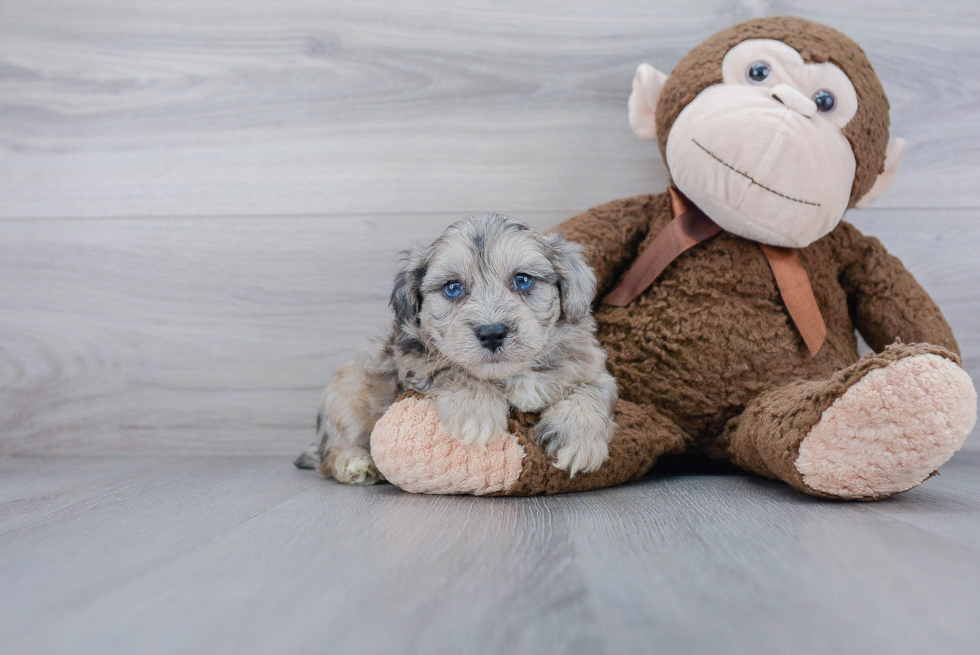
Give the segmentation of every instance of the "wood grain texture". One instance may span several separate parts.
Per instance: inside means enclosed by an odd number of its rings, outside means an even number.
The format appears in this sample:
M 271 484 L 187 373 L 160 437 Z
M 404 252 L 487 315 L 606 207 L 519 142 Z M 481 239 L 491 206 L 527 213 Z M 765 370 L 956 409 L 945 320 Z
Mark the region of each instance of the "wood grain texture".
M 398 254 L 415 238 L 432 238 L 458 214 L 394 215 L 365 216 L 115 220 L 0 221 L 0 454 L 112 452 L 188 452 L 216 454 L 295 454 L 310 438 L 320 392 L 338 365 L 351 359 L 367 337 L 391 319 L 386 304 Z M 980 211 L 869 210 L 848 215 L 864 231 L 876 235 L 907 265 L 944 309 L 964 350 L 964 365 L 976 381 L 980 378 L 980 262 L 976 255 L 980 234 Z M 542 230 L 562 220 L 564 213 L 519 214 Z
M 523 211 L 578 210 L 614 198 L 663 188 L 667 174 L 656 147 L 635 139 L 627 125 L 625 106 L 634 69 L 645 60 L 668 72 L 686 51 L 719 29 L 751 16 L 787 13 L 813 18 L 843 30 L 866 48 L 892 100 L 893 133 L 909 140 L 909 150 L 895 188 L 881 201 L 883 207 L 980 207 L 980 6 L 973 0 L 922 3 L 917 0 L 829 0 L 822 3 L 706 0 L 667 3 L 571 0 L 427 2 L 272 0 L 153 0 L 139 3 L 99 0 L 6 0 L 0 4 L 0 218 L 241 215 L 458 211 L 470 207 Z
M 0 454 L 121 450 L 186 451 L 220 453 L 288 453 L 308 441 L 320 393 L 336 366 L 354 357 L 369 335 L 382 330 L 391 317 L 387 302 L 399 254 L 415 238 L 432 238 L 459 216 L 438 214 L 244 219 L 83 220 L 0 222 Z M 555 223 L 564 216 L 527 214 L 525 218 L 541 227 Z
M 980 453 L 959 454 L 939 477 L 896 499 L 874 503 L 834 503 L 806 497 L 781 484 L 741 475 L 651 477 L 627 487 L 549 498 L 428 497 L 406 494 L 388 485 L 352 489 L 294 469 L 284 458 L 94 457 L 0 458 L 0 641 L 10 653 L 344 653 L 693 653 L 975 653 L 980 634 Z

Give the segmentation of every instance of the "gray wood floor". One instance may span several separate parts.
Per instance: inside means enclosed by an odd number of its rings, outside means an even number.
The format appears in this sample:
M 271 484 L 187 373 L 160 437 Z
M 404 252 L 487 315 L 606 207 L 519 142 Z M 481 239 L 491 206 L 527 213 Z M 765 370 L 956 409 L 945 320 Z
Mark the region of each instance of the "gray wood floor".
M 265 457 L 41 457 L 0 459 L 0 650 L 6 653 L 586 653 L 976 653 L 980 632 L 980 453 L 961 453 L 937 477 L 905 495 L 879 503 L 818 502 L 779 484 L 743 475 L 651 477 L 627 487 L 549 498 L 418 497 L 391 487 L 349 488 L 293 468 L 286 459 Z
M 490 499 L 410 496 L 390 486 L 352 490 L 294 469 L 287 460 L 309 441 L 320 389 L 388 315 L 385 305 L 397 252 L 467 213 L 502 210 L 545 228 L 597 202 L 663 189 L 668 179 L 658 150 L 630 132 L 624 109 L 635 65 L 646 60 L 667 72 L 689 48 L 719 29 L 754 15 L 796 14 L 831 24 L 861 42 L 892 101 L 892 131 L 910 144 L 897 183 L 874 209 L 846 216 L 900 257 L 942 306 L 959 337 L 967 372 L 980 381 L 980 6 L 975 0 L 672 1 L 498 0 L 145 0 L 0 0 L 0 653 L 624 653 L 976 653 L 980 642 L 980 430 L 937 478 L 898 498 L 875 504 L 827 503 L 749 476 L 654 476 L 628 487 L 556 498 Z

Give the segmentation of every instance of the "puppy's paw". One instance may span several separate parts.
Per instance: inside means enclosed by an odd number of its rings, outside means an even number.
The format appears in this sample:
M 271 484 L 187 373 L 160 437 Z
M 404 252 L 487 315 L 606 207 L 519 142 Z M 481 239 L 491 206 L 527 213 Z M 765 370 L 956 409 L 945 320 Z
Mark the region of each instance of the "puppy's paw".
M 577 472 L 590 473 L 598 469 L 609 456 L 608 444 L 600 440 L 581 440 L 569 444 L 556 450 L 553 455 L 555 459 L 554 465 L 558 468 L 569 472 L 570 477 L 574 477 Z
M 484 446 L 495 438 L 507 433 L 507 418 L 506 405 L 503 401 L 475 398 L 470 393 L 457 392 L 437 397 L 436 402 L 437 410 L 441 421 L 448 432 L 464 445 Z
M 536 440 L 544 447 L 549 457 L 553 458 L 556 467 L 567 471 L 572 478 L 577 472 L 590 473 L 598 469 L 609 456 L 608 443 L 615 434 L 616 424 L 607 416 L 593 416 L 589 417 L 570 415 L 559 408 L 560 402 L 535 427 Z
M 362 450 L 353 450 L 339 453 L 334 457 L 329 470 L 324 472 L 343 484 L 358 485 L 369 485 L 384 481 L 384 477 L 377 468 L 369 453 Z
M 471 445 L 484 446 L 494 439 L 506 434 L 506 415 L 473 406 L 469 411 L 455 417 L 452 422 L 452 427 L 447 426 L 451 434 L 464 445 Z

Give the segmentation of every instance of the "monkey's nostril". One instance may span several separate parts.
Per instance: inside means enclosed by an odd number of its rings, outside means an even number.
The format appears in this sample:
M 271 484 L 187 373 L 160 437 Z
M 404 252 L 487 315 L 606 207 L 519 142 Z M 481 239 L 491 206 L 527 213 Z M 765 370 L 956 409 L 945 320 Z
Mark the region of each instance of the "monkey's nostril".
M 508 327 L 501 323 L 494 323 L 496 324 L 484 325 L 475 329 L 475 333 L 483 347 L 495 352 L 501 347 L 508 332 Z
M 805 117 L 810 118 L 816 113 L 816 106 L 814 102 L 794 87 L 787 84 L 777 84 L 770 92 L 770 96 L 775 100 L 790 109 Z

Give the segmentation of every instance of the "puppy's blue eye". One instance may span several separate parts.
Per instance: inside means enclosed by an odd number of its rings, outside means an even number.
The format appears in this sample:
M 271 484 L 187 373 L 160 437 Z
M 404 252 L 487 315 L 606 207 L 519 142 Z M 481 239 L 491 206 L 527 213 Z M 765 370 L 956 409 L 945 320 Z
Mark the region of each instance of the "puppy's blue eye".
M 747 70 L 747 77 L 751 83 L 760 83 L 764 81 L 769 77 L 771 70 L 770 65 L 764 61 L 756 61 L 751 64 Z
M 533 285 L 534 281 L 532 277 L 524 274 L 517 274 L 514 279 L 513 284 L 515 289 L 521 291 L 529 290 Z
M 834 96 L 831 92 L 824 90 L 820 90 L 814 94 L 812 99 L 816 105 L 819 112 L 823 113 L 827 113 L 833 110 L 836 104 Z
M 444 287 L 444 295 L 447 297 L 452 299 L 460 297 L 463 293 L 463 287 L 461 283 L 454 281 L 447 283 Z

